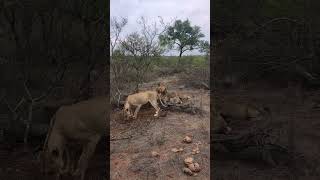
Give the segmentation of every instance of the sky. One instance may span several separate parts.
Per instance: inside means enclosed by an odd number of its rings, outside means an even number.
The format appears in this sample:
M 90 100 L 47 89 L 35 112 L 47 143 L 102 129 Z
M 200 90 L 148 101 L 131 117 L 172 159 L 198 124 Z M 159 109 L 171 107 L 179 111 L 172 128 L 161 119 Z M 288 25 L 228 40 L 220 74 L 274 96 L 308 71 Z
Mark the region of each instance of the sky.
M 128 18 L 128 23 L 122 33 L 122 35 L 126 35 L 132 32 L 139 30 L 139 26 L 137 23 L 137 19 L 142 16 L 146 17 L 149 22 L 159 21 L 158 16 L 161 16 L 165 22 L 170 22 L 175 19 L 179 19 L 184 20 L 189 19 L 192 26 L 196 25 L 200 27 L 202 32 L 206 36 L 202 39 L 210 41 L 210 0 L 110 0 L 110 17 L 124 17 Z M 184 55 L 194 55 L 201 54 L 197 51 L 190 52 L 185 52 Z M 178 55 L 178 51 L 171 51 L 165 54 L 168 55 Z

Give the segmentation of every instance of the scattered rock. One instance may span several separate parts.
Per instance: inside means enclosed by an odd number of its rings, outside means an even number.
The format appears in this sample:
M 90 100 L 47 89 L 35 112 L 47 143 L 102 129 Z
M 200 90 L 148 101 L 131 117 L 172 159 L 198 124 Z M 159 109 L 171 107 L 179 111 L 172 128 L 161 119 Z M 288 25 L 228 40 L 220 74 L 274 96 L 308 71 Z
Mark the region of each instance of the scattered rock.
M 188 164 L 187 166 L 193 173 L 195 170 L 195 168 L 194 163 L 190 163 L 192 164 Z
M 200 172 L 201 169 L 199 164 L 195 162 L 192 162 L 195 160 L 191 157 L 187 157 L 189 158 L 184 159 L 184 162 L 187 167 L 188 168 L 184 169 L 184 172 L 189 175 L 193 175 L 196 176 L 195 174 L 191 174 L 189 171 L 188 173 L 189 169 L 192 173 L 196 172 L 194 173 Z
M 172 148 L 171 151 L 176 152 L 181 152 L 185 149 L 181 148 Z
M 192 164 L 194 159 L 192 157 L 188 157 L 184 159 L 184 161 L 185 165 L 189 166 L 187 165 Z
M 152 157 L 159 157 L 160 155 L 158 152 L 154 151 L 151 152 Z
M 193 155 L 196 154 L 200 153 L 199 147 L 197 147 L 193 149 L 192 152 Z
M 192 139 L 188 136 L 186 136 L 183 140 L 183 142 L 187 143 L 191 143 L 192 141 Z
M 194 174 L 189 168 L 183 168 L 183 172 L 188 175 L 191 176 Z
M 180 151 L 176 148 L 172 148 L 171 151 L 176 152 Z
M 201 169 L 198 163 L 192 163 L 188 165 L 188 168 L 193 172 L 200 172 Z

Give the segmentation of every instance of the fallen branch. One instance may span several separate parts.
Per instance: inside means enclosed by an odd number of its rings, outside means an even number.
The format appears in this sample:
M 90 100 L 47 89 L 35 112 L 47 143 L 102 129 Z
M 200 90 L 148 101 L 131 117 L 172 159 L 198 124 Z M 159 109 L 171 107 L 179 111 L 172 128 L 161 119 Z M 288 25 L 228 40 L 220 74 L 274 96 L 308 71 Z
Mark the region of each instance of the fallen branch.
M 208 90 L 210 90 L 210 88 L 206 83 L 202 82 L 201 83 L 202 87 L 203 86 Z
M 134 136 L 130 135 L 126 137 L 116 138 L 110 138 L 110 141 L 116 141 L 121 140 L 130 139 Z

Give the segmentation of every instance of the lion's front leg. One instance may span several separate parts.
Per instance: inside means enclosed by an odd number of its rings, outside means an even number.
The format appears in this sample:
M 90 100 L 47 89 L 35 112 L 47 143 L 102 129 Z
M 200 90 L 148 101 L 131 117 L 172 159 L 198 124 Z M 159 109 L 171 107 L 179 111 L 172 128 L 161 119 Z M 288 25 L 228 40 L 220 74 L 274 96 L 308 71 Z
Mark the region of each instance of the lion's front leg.
M 133 118 L 136 119 L 137 117 L 137 115 L 142 105 L 138 105 L 135 110 Z
M 160 108 L 158 106 L 157 101 L 150 101 L 151 105 L 155 108 L 156 112 L 154 115 L 156 117 L 160 116 L 159 115 Z
M 89 160 L 92 156 L 95 150 L 97 144 L 100 139 L 101 136 L 96 136 L 92 138 L 91 138 L 89 143 L 85 145 L 81 154 L 80 159 L 79 159 L 77 168 L 73 175 L 78 176 L 80 176 L 80 180 L 84 180 L 86 171 L 87 169 Z
M 73 153 L 71 147 L 67 147 L 65 151 L 66 155 L 65 153 L 66 157 L 65 155 L 66 159 L 66 163 L 65 166 L 64 173 L 68 173 L 72 174 L 74 170 L 74 162 Z
M 70 163 L 70 152 L 68 148 L 70 147 L 65 147 L 64 152 L 63 150 L 65 158 L 64 159 L 64 165 L 63 167 L 65 168 L 62 168 L 61 173 L 64 174 L 69 173 L 70 171 L 69 167 Z

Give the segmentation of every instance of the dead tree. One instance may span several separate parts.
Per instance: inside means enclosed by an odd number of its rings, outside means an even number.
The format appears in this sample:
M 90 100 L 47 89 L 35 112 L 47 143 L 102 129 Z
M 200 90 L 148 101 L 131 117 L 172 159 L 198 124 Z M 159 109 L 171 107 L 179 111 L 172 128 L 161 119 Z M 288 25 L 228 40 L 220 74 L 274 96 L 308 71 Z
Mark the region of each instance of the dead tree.
M 141 27 L 141 31 L 132 33 L 127 36 L 121 43 L 121 48 L 125 50 L 125 54 L 130 61 L 130 65 L 135 71 L 135 78 L 137 82 L 136 87 L 137 91 L 139 86 L 144 80 L 146 75 L 150 70 L 152 62 L 164 52 L 163 47 L 162 49 L 158 40 L 159 33 L 161 32 L 156 23 L 149 24 L 145 18 L 141 17 L 138 22 Z

